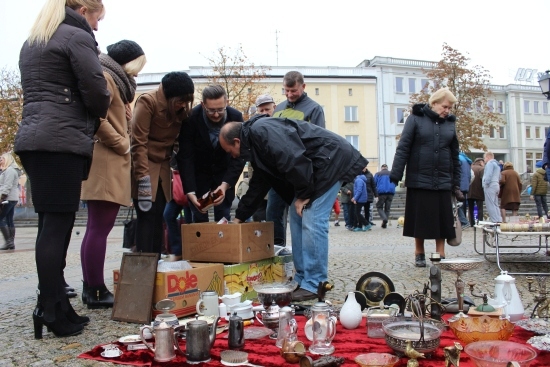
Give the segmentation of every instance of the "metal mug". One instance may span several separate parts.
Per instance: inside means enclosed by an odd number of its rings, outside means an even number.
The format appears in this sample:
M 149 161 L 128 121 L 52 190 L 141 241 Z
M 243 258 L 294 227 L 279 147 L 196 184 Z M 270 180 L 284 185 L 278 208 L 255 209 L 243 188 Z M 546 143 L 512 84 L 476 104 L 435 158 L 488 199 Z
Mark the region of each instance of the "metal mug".
M 200 298 L 196 305 L 196 310 L 198 315 L 205 316 L 210 316 L 219 317 L 218 299 L 218 294 L 214 291 L 205 291 L 201 293 Z

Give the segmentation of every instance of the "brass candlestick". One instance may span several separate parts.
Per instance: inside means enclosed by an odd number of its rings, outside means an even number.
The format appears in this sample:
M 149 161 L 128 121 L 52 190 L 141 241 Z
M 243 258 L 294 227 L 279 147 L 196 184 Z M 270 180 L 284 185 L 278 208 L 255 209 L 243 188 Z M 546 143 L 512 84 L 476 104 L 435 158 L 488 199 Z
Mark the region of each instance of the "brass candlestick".
M 535 312 L 537 318 L 542 318 L 546 319 L 550 318 L 550 300 L 548 297 L 548 292 L 546 286 L 546 276 L 537 276 L 538 289 L 532 288 L 532 284 L 535 279 L 533 276 L 527 276 L 526 280 L 528 284 L 528 292 L 538 292 L 539 294 L 533 298 L 537 302 L 534 307 L 532 313 L 530 317 L 533 318 L 535 317 Z

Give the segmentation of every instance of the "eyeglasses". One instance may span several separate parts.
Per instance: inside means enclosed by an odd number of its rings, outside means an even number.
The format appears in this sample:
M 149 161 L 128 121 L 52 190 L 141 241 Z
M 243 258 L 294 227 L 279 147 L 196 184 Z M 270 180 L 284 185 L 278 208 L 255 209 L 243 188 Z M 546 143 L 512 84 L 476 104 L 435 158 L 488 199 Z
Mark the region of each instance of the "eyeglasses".
M 214 109 L 212 109 L 204 108 L 207 114 L 209 115 L 213 115 L 217 113 L 221 115 L 222 114 L 226 111 L 226 108 Z

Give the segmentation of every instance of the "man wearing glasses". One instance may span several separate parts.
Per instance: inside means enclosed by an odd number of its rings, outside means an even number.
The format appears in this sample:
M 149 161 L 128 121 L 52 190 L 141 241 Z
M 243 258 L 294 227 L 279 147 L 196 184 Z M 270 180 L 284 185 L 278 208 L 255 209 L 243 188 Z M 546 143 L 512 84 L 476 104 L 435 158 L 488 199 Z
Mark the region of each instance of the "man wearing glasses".
M 235 109 L 227 106 L 227 95 L 223 87 L 219 85 L 207 86 L 203 91 L 201 104 L 194 107 L 188 120 L 183 123 L 178 140 L 179 148 L 177 159 L 184 190 L 187 194 L 189 201 L 194 205 L 190 205 L 193 215 L 193 222 L 197 223 L 209 221 L 208 213 L 204 213 L 197 209 L 199 205 L 197 200 L 209 191 L 221 194 L 214 202 L 214 217 L 216 222 L 224 217 L 230 221 L 230 209 L 235 196 L 235 185 L 244 167 L 244 161 L 233 158 L 220 147 L 218 136 L 221 128 L 227 121 L 234 121 L 243 122 L 242 113 Z

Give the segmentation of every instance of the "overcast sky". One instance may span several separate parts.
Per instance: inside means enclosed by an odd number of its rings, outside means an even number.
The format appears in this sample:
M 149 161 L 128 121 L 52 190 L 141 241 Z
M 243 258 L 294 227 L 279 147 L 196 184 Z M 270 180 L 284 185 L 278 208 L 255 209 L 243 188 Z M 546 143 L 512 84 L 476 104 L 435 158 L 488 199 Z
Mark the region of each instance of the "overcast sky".
M 240 44 L 248 58 L 257 65 L 282 66 L 331 66 L 348 67 L 357 66 L 362 60 L 380 56 L 436 61 L 440 60 L 443 42 L 470 57 L 472 64 L 480 65 L 489 70 L 496 85 L 513 83 L 517 68 L 537 69 L 541 72 L 550 68 L 550 45 L 547 41 L 548 35 L 550 8 L 550 0 L 497 1 L 493 0 L 433 1 L 391 0 L 374 1 L 362 0 L 321 2 L 308 0 L 284 0 L 267 2 L 243 0 L 224 1 L 154 0 L 103 0 L 107 10 L 106 18 L 100 22 L 96 37 L 101 48 L 123 39 L 130 39 L 140 43 L 149 60 L 142 72 L 164 72 L 186 69 L 190 66 L 208 66 L 206 56 L 212 56 L 219 47 L 237 48 Z M 20 48 L 45 0 L 0 0 L 0 67 L 16 68 Z

